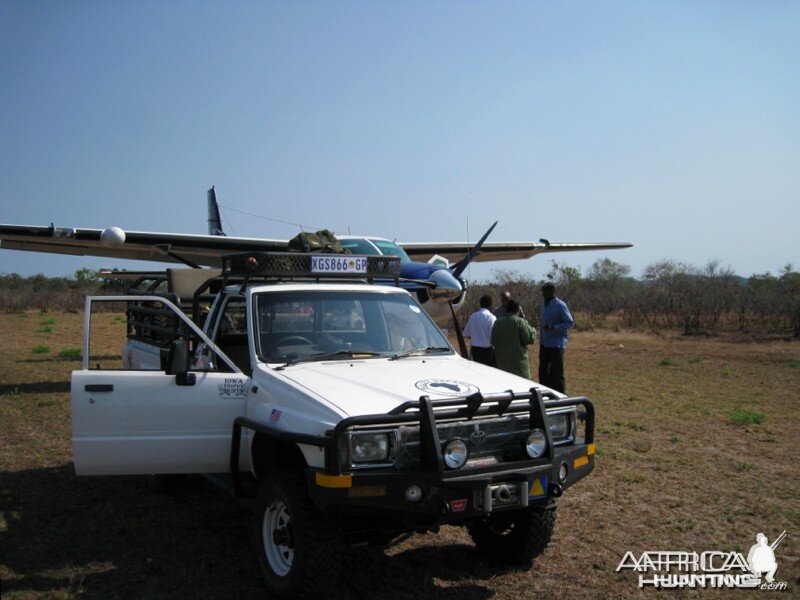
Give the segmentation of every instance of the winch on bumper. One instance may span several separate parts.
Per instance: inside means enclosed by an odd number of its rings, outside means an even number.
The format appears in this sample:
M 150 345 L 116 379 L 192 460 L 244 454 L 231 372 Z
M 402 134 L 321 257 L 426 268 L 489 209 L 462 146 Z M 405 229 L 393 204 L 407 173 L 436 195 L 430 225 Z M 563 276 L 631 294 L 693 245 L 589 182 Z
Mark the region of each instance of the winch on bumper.
M 558 399 L 535 388 L 523 394 L 507 393 L 483 396 L 479 393 L 456 399 L 432 400 L 425 395 L 415 402 L 407 402 L 386 414 L 351 417 L 340 422 L 325 443 L 326 470 L 307 468 L 306 476 L 311 498 L 322 511 L 329 513 L 391 517 L 440 523 L 546 503 L 593 470 L 594 463 L 594 411 L 592 403 L 585 397 Z M 505 446 L 521 445 L 520 456 L 505 456 L 464 462 L 459 468 L 449 468 L 445 449 L 452 441 L 462 451 L 470 441 L 458 433 L 474 425 L 478 433 L 481 423 L 492 423 L 492 417 L 504 417 L 517 426 L 522 419 L 528 428 L 516 432 L 516 438 L 537 431 L 545 446 L 535 458 L 525 454 L 525 443 L 518 444 L 513 432 L 497 432 L 510 440 Z M 387 454 L 387 466 L 357 465 L 347 460 L 351 437 L 356 431 L 362 435 L 374 432 L 402 437 L 398 432 L 409 426 L 418 432 L 418 442 L 402 447 L 405 456 Z M 553 438 L 546 411 L 569 411 L 577 415 L 579 406 L 585 425 L 583 439 L 578 439 L 575 420 L 565 439 Z

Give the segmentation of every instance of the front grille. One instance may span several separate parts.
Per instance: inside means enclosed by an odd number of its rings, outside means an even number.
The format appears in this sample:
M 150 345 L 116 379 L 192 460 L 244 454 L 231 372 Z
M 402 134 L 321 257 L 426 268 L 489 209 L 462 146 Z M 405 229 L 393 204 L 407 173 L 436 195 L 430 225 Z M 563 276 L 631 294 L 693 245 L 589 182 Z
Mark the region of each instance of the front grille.
M 442 423 L 437 426 L 438 435 L 442 444 L 455 438 L 460 438 L 466 443 L 471 456 L 464 468 L 476 468 L 526 458 L 524 450 L 524 442 L 530 429 L 527 416 L 508 416 L 502 418 Z M 418 426 L 398 427 L 397 444 L 395 455 L 395 466 L 400 469 L 412 467 L 420 463 L 420 430 Z

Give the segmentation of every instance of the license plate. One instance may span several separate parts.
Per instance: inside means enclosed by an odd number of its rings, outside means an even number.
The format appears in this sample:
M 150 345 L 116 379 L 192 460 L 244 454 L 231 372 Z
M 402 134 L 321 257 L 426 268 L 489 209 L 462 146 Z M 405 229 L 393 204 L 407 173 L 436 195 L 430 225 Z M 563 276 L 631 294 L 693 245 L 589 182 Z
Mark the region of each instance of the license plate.
M 367 272 L 367 257 L 339 256 L 311 256 L 311 270 L 313 273 L 344 274 L 362 274 Z

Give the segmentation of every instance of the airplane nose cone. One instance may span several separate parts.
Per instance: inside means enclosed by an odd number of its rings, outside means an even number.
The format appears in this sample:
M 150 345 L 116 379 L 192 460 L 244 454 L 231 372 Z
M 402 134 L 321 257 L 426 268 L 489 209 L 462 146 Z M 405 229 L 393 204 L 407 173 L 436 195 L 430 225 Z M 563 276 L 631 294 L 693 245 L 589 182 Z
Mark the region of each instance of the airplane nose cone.
M 436 287 L 431 289 L 429 292 L 434 301 L 444 303 L 455 299 L 463 292 L 463 287 L 460 281 L 448 270 L 444 269 L 440 269 L 432 273 L 429 278 L 430 281 L 436 284 Z

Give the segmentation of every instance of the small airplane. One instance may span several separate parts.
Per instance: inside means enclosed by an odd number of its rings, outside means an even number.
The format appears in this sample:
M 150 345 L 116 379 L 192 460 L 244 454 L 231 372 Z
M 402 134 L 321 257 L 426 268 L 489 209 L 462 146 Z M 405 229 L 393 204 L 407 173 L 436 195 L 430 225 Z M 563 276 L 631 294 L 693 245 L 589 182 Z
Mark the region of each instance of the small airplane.
M 207 192 L 208 210 L 208 235 L 127 231 L 117 227 L 98 229 L 0 224 L 0 249 L 45 252 L 81 256 L 85 255 L 184 264 L 192 268 L 221 267 L 223 255 L 240 252 L 263 251 L 287 251 L 288 240 L 228 236 L 223 231 L 214 186 Z M 592 242 L 552 243 L 544 239 L 534 242 L 485 242 L 497 223 L 496 221 L 477 243 L 451 242 L 396 243 L 385 238 L 347 235 L 336 236 L 344 247 L 354 254 L 398 256 L 401 260 L 401 284 L 416 294 L 420 304 L 440 327 L 452 318 L 459 333 L 455 312 L 464 302 L 467 286 L 461 275 L 471 262 L 525 259 L 541 253 L 631 248 L 628 242 Z

